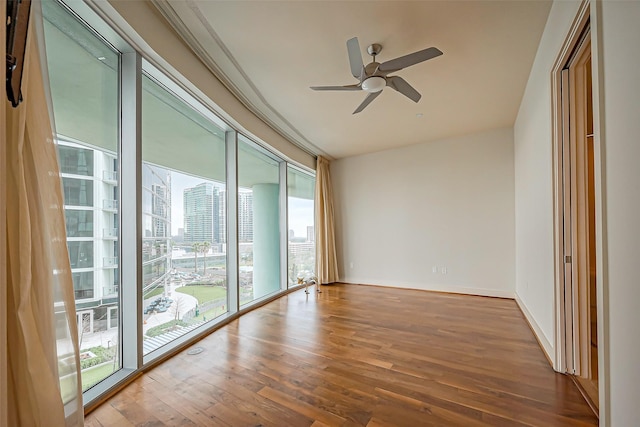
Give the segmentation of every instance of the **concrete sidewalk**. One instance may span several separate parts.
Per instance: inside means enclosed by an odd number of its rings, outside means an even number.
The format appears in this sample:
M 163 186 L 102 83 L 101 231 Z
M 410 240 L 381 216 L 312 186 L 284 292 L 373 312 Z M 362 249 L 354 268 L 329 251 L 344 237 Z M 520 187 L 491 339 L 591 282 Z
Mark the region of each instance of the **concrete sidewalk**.
M 166 312 L 158 313 L 153 311 L 151 314 L 143 315 L 144 322 L 143 323 L 143 332 L 146 333 L 148 329 L 171 321 L 177 318 L 181 320 L 185 313 L 195 308 L 198 302 L 196 298 L 190 295 L 176 292 L 173 292 L 171 297 L 174 301 Z M 155 297 L 148 301 L 149 303 L 158 297 Z
M 174 291 L 180 286 L 171 285 L 171 291 L 167 293 L 174 301 L 166 312 L 160 313 L 154 312 L 150 314 L 143 314 L 143 333 L 145 334 L 151 328 L 171 321 L 177 318 L 181 319 L 189 311 L 195 308 L 198 303 L 197 299 L 193 296 Z M 81 351 L 92 347 L 101 346 L 107 348 L 115 345 L 119 342 L 118 338 L 119 328 L 113 328 L 108 330 L 91 333 L 84 333 L 81 338 Z M 154 300 L 162 296 L 159 295 L 143 301 L 143 307 L 145 308 Z

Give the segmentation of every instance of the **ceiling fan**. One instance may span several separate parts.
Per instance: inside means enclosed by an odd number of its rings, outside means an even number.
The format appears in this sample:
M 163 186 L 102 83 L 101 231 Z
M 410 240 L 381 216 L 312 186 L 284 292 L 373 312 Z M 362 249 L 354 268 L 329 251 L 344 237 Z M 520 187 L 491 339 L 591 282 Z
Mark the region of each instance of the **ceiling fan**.
M 356 84 L 341 86 L 312 86 L 311 89 L 318 91 L 358 91 L 363 90 L 369 93 L 364 100 L 352 114 L 359 113 L 377 97 L 385 86 L 389 86 L 417 103 L 422 95 L 402 78 L 398 76 L 388 76 L 388 74 L 395 72 L 416 64 L 439 56 L 443 54 L 439 49 L 432 47 L 403 56 L 381 63 L 376 62 L 376 56 L 381 52 L 382 47 L 379 43 L 368 46 L 367 51 L 373 58 L 372 62 L 364 66 L 357 37 L 347 40 L 347 47 L 351 72 L 354 77 L 360 81 Z

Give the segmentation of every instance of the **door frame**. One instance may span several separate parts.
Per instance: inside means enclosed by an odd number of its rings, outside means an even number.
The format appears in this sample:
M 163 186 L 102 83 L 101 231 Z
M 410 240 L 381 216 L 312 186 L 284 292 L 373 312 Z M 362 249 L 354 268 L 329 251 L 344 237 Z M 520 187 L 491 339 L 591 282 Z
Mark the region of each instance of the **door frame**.
M 590 26 L 593 108 L 594 166 L 595 192 L 596 262 L 597 275 L 596 282 L 597 306 L 598 365 L 599 413 L 601 425 L 609 425 L 610 415 L 608 409 L 610 405 L 609 364 L 608 331 L 608 303 L 606 259 L 606 237 L 605 218 L 606 212 L 603 205 L 604 149 L 601 139 L 601 117 L 603 98 L 601 92 L 601 81 L 602 59 L 600 35 L 601 6 L 598 1 L 584 0 L 580 5 L 551 71 L 552 133 L 553 213 L 554 239 L 555 325 L 554 356 L 553 367 L 557 372 L 567 373 L 567 358 L 572 356 L 568 351 L 566 323 L 568 311 L 565 301 L 565 264 L 563 214 L 563 172 L 562 155 L 564 131 L 563 125 L 562 86 L 562 72 L 579 42 L 586 26 Z
M 589 158 L 587 145 L 580 142 L 588 139 L 588 120 L 587 113 L 579 107 L 588 101 L 586 92 L 587 72 L 586 64 L 591 62 L 591 36 L 590 27 L 585 29 L 584 37 L 577 49 L 571 66 L 568 70 L 572 88 L 574 93 L 570 94 L 570 113 L 571 121 L 576 125 L 572 127 L 570 146 L 575 149 L 571 151 L 571 201 L 573 208 L 571 213 L 572 219 L 572 253 L 573 259 L 571 264 L 574 301 L 574 347 L 579 349 L 579 354 L 574 356 L 574 374 L 581 377 L 590 377 L 592 372 L 591 361 L 591 340 L 590 336 L 591 322 L 590 303 L 591 299 L 590 292 L 591 269 L 596 267 L 591 265 L 590 240 L 590 220 L 589 191 L 593 190 L 589 178 Z
M 563 140 L 567 138 L 563 115 L 567 110 L 567 105 L 563 105 L 562 89 L 563 85 L 563 74 L 566 81 L 566 73 L 562 72 L 570 58 L 576 45 L 580 42 L 583 31 L 590 19 L 588 2 L 583 2 L 554 64 L 551 75 L 552 103 L 553 178 L 554 212 L 554 260 L 556 315 L 555 322 L 555 355 L 553 368 L 560 372 L 567 372 L 567 358 L 571 356 L 567 347 L 567 338 L 569 334 L 566 328 L 566 320 L 569 308 L 565 301 L 565 255 L 564 216 L 563 211 L 565 203 L 564 184 L 564 170 L 563 159 L 568 160 L 563 154 L 564 147 Z

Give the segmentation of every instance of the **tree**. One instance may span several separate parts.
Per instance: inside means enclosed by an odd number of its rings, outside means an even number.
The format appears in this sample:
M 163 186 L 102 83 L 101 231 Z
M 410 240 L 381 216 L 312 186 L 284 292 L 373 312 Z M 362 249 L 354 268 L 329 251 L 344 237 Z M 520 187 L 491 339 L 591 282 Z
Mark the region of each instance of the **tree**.
M 182 320 L 183 316 L 187 311 L 187 301 L 181 296 L 179 292 L 175 292 L 173 296 L 174 301 L 170 308 L 169 312 L 174 315 L 174 320 Z
M 209 251 L 211 247 L 211 243 L 204 241 L 206 242 L 201 242 L 199 247 L 200 251 L 203 255 L 203 259 L 204 267 L 203 275 L 206 275 L 206 256 Z
M 86 313 L 82 313 L 81 317 L 81 321 L 78 325 L 79 333 L 79 349 L 82 350 L 83 339 L 84 337 L 85 332 L 89 334 L 90 328 L 90 315 Z
M 298 268 L 296 264 L 294 263 L 292 263 L 289 269 L 290 276 L 289 277 L 289 283 L 294 284 L 296 284 L 296 282 L 298 278 Z
M 200 250 L 200 246 L 202 244 L 199 242 L 195 242 L 192 244 L 192 248 L 194 253 L 195 261 L 195 265 L 194 269 L 196 274 L 198 270 L 197 267 L 197 257 Z

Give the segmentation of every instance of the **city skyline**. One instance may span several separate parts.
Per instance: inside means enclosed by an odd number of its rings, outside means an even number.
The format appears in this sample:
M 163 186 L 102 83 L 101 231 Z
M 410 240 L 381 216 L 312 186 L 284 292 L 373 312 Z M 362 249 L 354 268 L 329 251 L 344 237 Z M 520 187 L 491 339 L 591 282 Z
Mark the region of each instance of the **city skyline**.
M 171 236 L 177 236 L 179 227 L 185 229 L 184 218 L 184 203 L 183 198 L 184 190 L 194 187 L 205 182 L 210 183 L 221 191 L 227 190 L 225 184 L 196 177 L 175 171 L 171 171 L 171 193 L 175 196 L 172 198 L 171 213 Z M 307 234 L 307 226 L 313 226 L 314 222 L 314 217 L 313 200 L 309 200 L 289 197 L 289 219 L 288 230 L 293 229 L 296 237 L 305 237 Z M 242 189 L 241 187 L 240 192 L 247 192 L 251 189 Z

